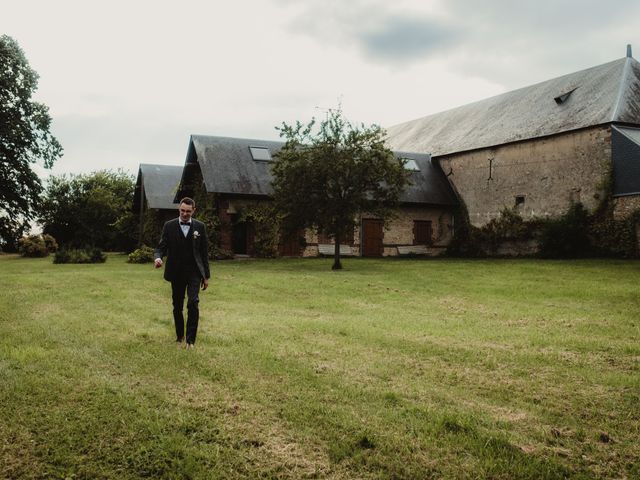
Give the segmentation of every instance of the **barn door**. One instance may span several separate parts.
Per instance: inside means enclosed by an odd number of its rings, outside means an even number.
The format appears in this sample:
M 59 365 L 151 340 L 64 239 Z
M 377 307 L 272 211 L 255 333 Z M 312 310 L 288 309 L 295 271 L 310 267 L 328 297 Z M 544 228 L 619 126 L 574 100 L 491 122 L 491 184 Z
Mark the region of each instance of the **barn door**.
M 286 235 L 281 235 L 281 242 L 278 247 L 280 256 L 300 256 L 301 246 L 301 238 L 304 238 L 304 230 L 302 229 L 292 234 Z
M 377 257 L 382 256 L 383 250 L 383 221 L 375 219 L 363 219 L 362 227 L 363 235 L 363 244 L 362 255 L 366 257 Z
M 248 235 L 246 222 L 240 222 L 237 214 L 231 215 L 232 227 L 232 249 L 234 254 L 238 254 L 245 255 L 248 253 L 247 244 Z

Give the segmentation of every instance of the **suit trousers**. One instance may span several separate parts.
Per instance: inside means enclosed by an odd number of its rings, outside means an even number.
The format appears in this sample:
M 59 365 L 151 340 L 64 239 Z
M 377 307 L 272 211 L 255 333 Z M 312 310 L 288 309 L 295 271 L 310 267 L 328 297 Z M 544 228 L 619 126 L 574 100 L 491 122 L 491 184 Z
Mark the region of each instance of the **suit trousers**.
M 195 271 L 187 271 L 179 273 L 171 282 L 172 291 L 173 313 L 177 341 L 181 341 L 185 336 L 185 325 L 183 313 L 185 291 L 187 295 L 187 311 L 186 342 L 191 344 L 195 343 L 197 333 L 199 317 L 199 291 L 202 279 L 200 273 Z

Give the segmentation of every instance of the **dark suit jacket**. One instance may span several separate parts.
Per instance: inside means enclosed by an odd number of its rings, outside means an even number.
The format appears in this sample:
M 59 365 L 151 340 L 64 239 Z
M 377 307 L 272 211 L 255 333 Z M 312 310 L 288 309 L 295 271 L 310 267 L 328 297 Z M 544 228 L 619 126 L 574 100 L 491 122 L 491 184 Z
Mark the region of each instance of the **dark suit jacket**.
M 181 241 L 184 237 L 178 218 L 165 222 L 162 232 L 161 238 L 155 253 L 155 258 L 160 258 L 167 256 L 165 267 L 164 276 L 165 280 L 172 281 L 180 270 L 178 263 L 177 249 L 185 243 Z M 199 272 L 203 278 L 210 278 L 210 274 L 208 258 L 208 240 L 205 225 L 192 217 L 190 230 L 187 236 L 187 240 L 186 245 L 191 245 L 193 253 Z

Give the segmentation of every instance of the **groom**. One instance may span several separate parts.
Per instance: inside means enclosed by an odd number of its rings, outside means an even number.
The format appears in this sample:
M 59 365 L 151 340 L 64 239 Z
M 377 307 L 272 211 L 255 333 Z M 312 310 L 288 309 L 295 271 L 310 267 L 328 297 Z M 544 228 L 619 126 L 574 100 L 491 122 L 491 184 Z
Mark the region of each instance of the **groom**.
M 185 330 L 183 310 L 185 290 L 187 295 L 187 307 L 186 344 L 187 348 L 193 348 L 195 343 L 199 317 L 199 288 L 207 289 L 210 275 L 208 259 L 208 244 L 205 224 L 191 217 L 195 211 L 195 203 L 193 199 L 186 197 L 179 202 L 179 217 L 165 223 L 162 232 L 160 241 L 155 253 L 155 268 L 160 268 L 164 264 L 162 259 L 166 254 L 167 258 L 164 279 L 171 282 L 172 292 L 173 314 L 176 331 L 176 341 L 181 345 L 185 336 Z

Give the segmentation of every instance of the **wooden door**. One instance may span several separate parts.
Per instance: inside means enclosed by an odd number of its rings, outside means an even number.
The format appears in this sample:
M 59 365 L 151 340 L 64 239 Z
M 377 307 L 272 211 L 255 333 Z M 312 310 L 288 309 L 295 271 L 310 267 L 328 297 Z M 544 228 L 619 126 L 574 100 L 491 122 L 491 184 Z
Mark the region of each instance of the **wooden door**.
M 246 222 L 238 222 L 239 218 L 237 214 L 231 215 L 232 227 L 232 249 L 234 254 L 238 254 L 245 255 L 248 253 L 247 248 L 247 226 Z
M 281 236 L 281 241 L 279 245 L 279 252 L 280 256 L 300 256 L 301 248 L 301 238 L 304 238 L 304 231 L 303 229 L 287 236 Z
M 363 219 L 362 228 L 363 235 L 362 242 L 362 255 L 366 257 L 377 257 L 382 256 L 383 250 L 383 221 L 375 219 Z

